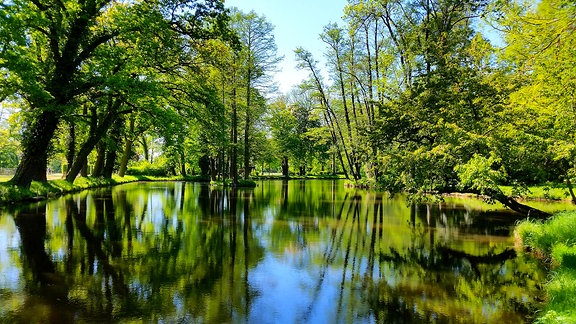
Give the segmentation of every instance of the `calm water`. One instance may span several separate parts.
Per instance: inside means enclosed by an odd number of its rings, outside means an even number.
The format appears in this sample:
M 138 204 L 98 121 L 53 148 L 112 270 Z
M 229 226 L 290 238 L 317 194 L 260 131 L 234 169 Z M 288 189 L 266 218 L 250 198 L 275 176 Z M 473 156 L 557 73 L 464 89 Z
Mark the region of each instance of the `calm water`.
M 402 198 L 391 199 L 380 193 L 343 188 L 343 182 L 321 181 L 261 182 L 254 190 L 214 189 L 204 185 L 185 183 L 139 183 L 85 192 L 50 201 L 6 209 L 0 215 L 0 322 L 65 322 L 292 323 L 457 323 L 523 323 L 539 307 L 546 275 L 536 262 L 514 253 L 511 231 L 516 220 L 514 214 L 498 211 L 475 200 L 454 199 L 441 203 L 408 207 Z

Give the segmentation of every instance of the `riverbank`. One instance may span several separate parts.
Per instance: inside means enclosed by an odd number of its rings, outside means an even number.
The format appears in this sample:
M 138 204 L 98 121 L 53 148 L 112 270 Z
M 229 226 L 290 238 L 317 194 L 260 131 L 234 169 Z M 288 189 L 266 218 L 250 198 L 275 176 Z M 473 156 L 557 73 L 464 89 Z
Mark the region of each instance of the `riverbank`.
M 545 285 L 548 301 L 546 306 L 538 316 L 536 323 L 576 323 L 576 276 L 576 221 L 576 212 L 562 212 L 545 221 L 526 220 L 518 224 L 514 233 L 516 243 L 519 250 L 532 254 L 542 260 L 549 268 L 550 278 Z
M 216 186 L 231 186 L 230 182 L 211 182 L 208 178 L 201 176 L 175 176 L 167 177 L 136 175 L 128 175 L 121 177 L 113 174 L 112 178 L 79 177 L 72 183 L 65 180 L 52 178 L 45 182 L 41 182 L 33 181 L 29 189 L 19 187 L 12 185 L 6 178 L 5 182 L 0 182 L 0 206 L 2 205 L 21 202 L 42 200 L 59 196 L 65 194 L 77 192 L 84 190 L 117 185 L 126 183 L 142 181 L 175 181 L 198 182 L 204 182 Z M 251 180 L 239 180 L 238 187 L 247 188 L 252 188 L 256 187 L 256 183 Z
M 181 177 L 183 176 L 165 177 L 141 176 L 131 176 L 129 175 L 122 177 L 113 174 L 112 178 L 79 177 L 72 183 L 62 179 L 53 179 L 46 182 L 32 182 L 29 189 L 15 186 L 8 182 L 4 182 L 0 183 L 0 205 L 22 202 L 40 200 L 59 196 L 65 194 L 77 192 L 84 190 L 140 181 L 206 181 L 206 179 L 196 176 Z

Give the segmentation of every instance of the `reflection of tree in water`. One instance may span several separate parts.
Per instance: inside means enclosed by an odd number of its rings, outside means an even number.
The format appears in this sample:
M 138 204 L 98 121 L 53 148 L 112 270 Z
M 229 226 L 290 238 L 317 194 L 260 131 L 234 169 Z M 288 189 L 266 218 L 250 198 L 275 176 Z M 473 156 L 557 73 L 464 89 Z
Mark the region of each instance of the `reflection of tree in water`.
M 321 289 L 325 274 L 329 268 L 342 267 L 337 319 L 347 321 L 359 317 L 373 318 L 378 322 L 432 322 L 436 321 L 475 322 L 499 321 L 510 322 L 521 322 L 535 311 L 540 302 L 534 288 L 543 279 L 536 274 L 535 264 L 521 266 L 528 261 L 517 258 L 514 250 L 504 246 L 491 246 L 480 254 L 472 253 L 449 246 L 435 237 L 435 232 L 447 222 L 457 222 L 466 217 L 465 232 L 476 233 L 485 226 L 482 214 L 468 215 L 457 215 L 458 211 L 444 210 L 440 212 L 432 206 L 411 207 L 410 224 L 411 231 L 405 233 L 403 246 L 395 247 L 390 244 L 391 236 L 395 236 L 394 228 L 387 228 L 387 217 L 382 195 L 377 194 L 372 197 L 353 194 L 334 217 L 342 221 L 331 231 L 331 242 L 325 249 L 323 270 L 318 279 L 317 292 Z M 369 307 L 363 311 L 361 306 L 354 306 L 352 311 L 346 308 L 358 303 L 361 299 Z M 315 305 L 314 300 L 309 307 L 308 314 Z M 367 209 L 362 202 L 370 199 Z
M 264 257 L 264 244 L 271 255 L 289 255 L 291 266 L 315 280 L 303 295 L 304 309 L 285 309 L 298 312 L 297 321 L 312 321 L 323 310 L 327 290 L 336 291 L 334 300 L 330 302 L 330 319 L 339 322 L 371 321 L 380 322 L 482 322 L 502 320 L 521 322 L 536 303 L 536 285 L 542 281 L 534 264 L 515 256 L 503 240 L 492 242 L 493 234 L 509 236 L 510 223 L 494 212 L 480 213 L 456 206 L 428 205 L 406 208 L 377 193 L 338 189 L 334 183 L 318 188 L 303 182 L 278 182 L 253 190 L 215 189 L 208 186 L 177 183 L 109 190 L 93 191 L 15 212 L 14 219 L 22 239 L 21 250 L 23 270 L 30 295 L 40 300 L 62 319 L 115 321 L 122 320 L 233 322 L 246 320 L 254 316 L 260 297 L 266 298 L 267 292 L 250 284 L 258 280 L 252 272 Z M 38 321 L 47 319 L 47 315 L 31 313 L 23 309 L 4 318 L 0 314 L 0 321 Z M 468 235 L 487 238 L 485 244 L 467 244 Z M 496 231 L 486 223 L 495 220 L 502 222 Z M 61 294 L 57 302 L 54 293 Z
M 64 277 L 56 272 L 56 267 L 45 248 L 45 243 L 47 239 L 47 231 L 45 203 L 32 204 L 26 208 L 19 208 L 11 211 L 21 239 L 21 249 L 24 277 L 25 275 L 28 295 L 20 309 L 27 311 L 22 314 L 9 314 L 7 322 L 17 321 L 26 322 L 36 322 L 36 313 L 41 312 L 45 320 L 49 322 L 71 322 L 73 318 L 70 313 L 66 311 L 69 291 L 67 283 Z M 1 317 L 0 322 L 5 322 Z
M 98 191 L 91 194 L 71 197 L 61 201 L 57 217 L 63 220 L 65 231 L 56 231 L 49 240 L 60 240 L 59 246 L 66 246 L 62 259 L 44 249 L 47 236 L 46 207 L 21 212 L 14 218 L 20 233 L 24 266 L 33 274 L 28 278 L 29 285 L 54 286 L 50 281 L 60 277 L 63 284 L 61 300 L 64 310 L 60 316 L 88 320 L 110 321 L 133 318 L 162 318 L 186 320 L 197 319 L 219 322 L 228 322 L 239 315 L 245 318 L 254 294 L 248 284 L 248 271 L 261 257 L 262 251 L 251 229 L 249 202 L 253 198 L 250 192 L 207 190 L 208 199 L 192 205 L 183 203 L 183 199 L 195 199 L 194 195 L 185 196 L 187 186 L 183 185 L 160 199 L 174 202 L 176 194 L 180 199 L 179 203 L 162 204 L 162 208 L 152 209 L 159 203 L 153 194 L 147 194 L 139 206 L 124 192 Z M 30 317 L 35 321 L 46 319 L 43 314 L 30 314 L 24 308 L 20 313 L 9 316 L 17 321 Z M 210 222 L 202 221 L 207 217 L 220 219 Z M 54 303 L 47 299 L 50 308 L 58 309 Z M 52 299 L 52 295 L 44 294 L 40 298 Z M 143 214 L 134 214 L 143 207 Z M 214 300 L 209 296 L 222 295 Z

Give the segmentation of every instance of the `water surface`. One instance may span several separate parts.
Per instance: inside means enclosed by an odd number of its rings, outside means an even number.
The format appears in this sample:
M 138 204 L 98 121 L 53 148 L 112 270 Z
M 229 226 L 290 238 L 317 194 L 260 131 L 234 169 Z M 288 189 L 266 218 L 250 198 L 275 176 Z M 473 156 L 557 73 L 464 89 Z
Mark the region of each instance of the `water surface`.
M 400 197 L 392 199 L 381 193 L 344 188 L 340 181 L 265 181 L 253 190 L 215 189 L 205 185 L 175 182 L 157 183 L 135 183 L 89 191 L 52 200 L 5 209 L 0 215 L 0 322 L 105 322 L 304 323 L 517 323 L 528 322 L 542 301 L 541 287 L 547 276 L 536 261 L 514 253 L 511 231 L 517 218 L 515 214 L 468 199 L 449 199 L 444 203 L 410 206 Z

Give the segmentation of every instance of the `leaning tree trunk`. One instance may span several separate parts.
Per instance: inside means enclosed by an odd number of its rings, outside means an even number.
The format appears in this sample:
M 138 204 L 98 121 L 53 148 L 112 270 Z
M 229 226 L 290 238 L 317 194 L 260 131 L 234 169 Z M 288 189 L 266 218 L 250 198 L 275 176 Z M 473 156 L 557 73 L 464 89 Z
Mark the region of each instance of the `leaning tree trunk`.
M 98 146 L 98 155 L 93 172 L 93 176 L 101 176 L 104 165 L 104 160 L 105 156 L 103 151 L 106 145 L 103 143 L 98 144 L 107 132 L 117 115 L 113 113 L 109 113 L 104 119 L 95 129 L 91 130 L 89 137 L 82 145 L 73 163 L 69 167 L 68 172 L 66 175 L 66 181 L 73 182 L 82 169 L 86 164 L 87 158 L 97 144 Z
M 23 143 L 24 148 L 22 158 L 13 177 L 10 181 L 13 185 L 29 188 L 32 181 L 47 181 L 46 172 L 47 174 L 47 160 L 50 143 L 58 126 L 59 116 L 56 112 L 49 110 L 44 110 L 31 125 L 27 133 L 27 137 Z
M 547 218 L 551 216 L 551 214 L 535 208 L 522 204 L 512 198 L 502 194 L 495 195 L 493 198 L 500 202 L 504 205 L 512 210 L 522 214 L 528 217 L 535 218 Z
M 130 138 L 126 138 L 126 143 L 125 143 L 123 152 L 122 157 L 120 163 L 119 171 L 118 173 L 120 177 L 124 177 L 126 173 L 127 169 L 128 161 L 129 161 L 132 150 L 133 140 Z
M 535 218 L 539 218 L 543 219 L 551 216 L 551 214 L 543 211 L 520 203 L 513 198 L 506 195 L 498 190 L 491 190 L 483 194 L 501 203 L 505 206 L 509 208 L 514 211 L 524 215 L 527 217 Z M 473 193 L 481 194 L 477 192 Z

